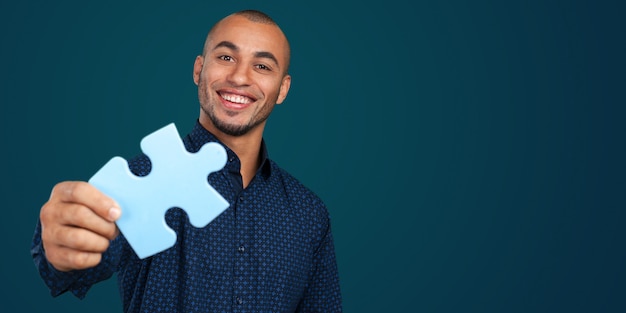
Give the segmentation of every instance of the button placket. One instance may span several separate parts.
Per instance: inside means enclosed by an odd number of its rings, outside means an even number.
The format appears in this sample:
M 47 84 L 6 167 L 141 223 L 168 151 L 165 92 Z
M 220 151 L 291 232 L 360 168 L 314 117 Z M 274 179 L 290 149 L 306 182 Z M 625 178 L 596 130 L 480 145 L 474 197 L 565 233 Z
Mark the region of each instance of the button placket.
M 246 244 L 247 237 L 245 232 L 247 228 L 243 227 L 237 227 L 237 235 L 234 242 L 236 251 L 234 274 L 234 287 L 233 302 L 236 307 L 234 311 L 237 312 L 243 307 L 244 302 L 244 298 L 242 294 L 243 290 L 242 282 L 245 281 L 246 270 L 246 255 L 247 249 Z M 245 191 L 241 190 L 235 198 L 237 213 L 237 225 L 246 225 L 247 215 L 244 198 Z

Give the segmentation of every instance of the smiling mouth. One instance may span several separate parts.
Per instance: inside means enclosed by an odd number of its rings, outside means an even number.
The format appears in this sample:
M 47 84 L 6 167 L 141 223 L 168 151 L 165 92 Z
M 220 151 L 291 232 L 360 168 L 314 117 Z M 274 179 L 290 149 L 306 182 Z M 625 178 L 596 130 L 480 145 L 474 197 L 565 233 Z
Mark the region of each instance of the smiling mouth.
M 228 102 L 237 106 L 244 106 L 249 104 L 255 101 L 256 100 L 249 97 L 237 94 L 228 93 L 224 92 L 219 92 L 220 97 Z

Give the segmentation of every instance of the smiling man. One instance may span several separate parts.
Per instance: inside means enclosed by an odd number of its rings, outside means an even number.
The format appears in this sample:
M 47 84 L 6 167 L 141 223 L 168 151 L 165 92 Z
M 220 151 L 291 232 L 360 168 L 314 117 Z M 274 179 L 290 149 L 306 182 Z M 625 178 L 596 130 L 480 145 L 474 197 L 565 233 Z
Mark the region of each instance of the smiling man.
M 292 77 L 288 74 L 290 50 L 287 38 L 273 20 L 262 12 L 249 10 L 235 13 L 219 21 L 208 34 L 202 54 L 194 62 L 193 79 L 198 87 L 200 115 L 194 128 L 183 140 L 188 151 L 196 153 L 206 142 L 218 142 L 227 148 L 228 161 L 223 170 L 210 174 L 207 181 L 232 205 L 204 229 L 192 227 L 181 210 L 170 211 L 165 218 L 178 235 L 176 246 L 147 259 L 138 259 L 113 222 L 124 212 L 114 201 L 86 182 L 61 182 L 54 187 L 49 200 L 42 207 L 31 250 L 35 264 L 54 297 L 68 291 L 82 299 L 92 285 L 117 274 L 125 312 L 341 312 L 341 298 L 330 221 L 326 207 L 319 198 L 269 158 L 263 138 L 265 124 L 275 105 L 283 102 L 289 91 Z M 147 156 L 141 155 L 128 162 L 132 172 L 141 176 L 150 173 L 151 165 Z
M 291 78 L 287 72 L 290 58 L 290 49 L 286 37 L 273 21 L 266 16 L 238 15 L 236 14 L 217 23 L 210 32 L 205 43 L 202 56 L 197 57 L 194 66 L 194 81 L 198 86 L 198 94 L 201 106 L 200 124 L 226 142 L 236 153 L 240 159 L 246 158 L 246 168 L 242 168 L 243 183 L 246 187 L 257 168 L 258 151 L 261 144 L 265 123 L 275 105 L 283 102 L 290 88 Z

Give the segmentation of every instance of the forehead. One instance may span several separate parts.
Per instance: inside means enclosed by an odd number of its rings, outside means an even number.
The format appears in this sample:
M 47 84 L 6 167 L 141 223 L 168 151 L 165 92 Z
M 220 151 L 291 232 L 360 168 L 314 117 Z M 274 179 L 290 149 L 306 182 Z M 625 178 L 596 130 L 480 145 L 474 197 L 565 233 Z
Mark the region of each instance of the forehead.
M 251 21 L 244 17 L 235 15 L 225 18 L 216 25 L 208 36 L 206 44 L 208 49 L 212 49 L 221 42 L 226 41 L 231 42 L 239 48 L 242 53 L 255 53 L 261 51 L 271 52 L 284 62 L 288 54 L 288 44 L 285 36 L 277 25 L 255 22 Z

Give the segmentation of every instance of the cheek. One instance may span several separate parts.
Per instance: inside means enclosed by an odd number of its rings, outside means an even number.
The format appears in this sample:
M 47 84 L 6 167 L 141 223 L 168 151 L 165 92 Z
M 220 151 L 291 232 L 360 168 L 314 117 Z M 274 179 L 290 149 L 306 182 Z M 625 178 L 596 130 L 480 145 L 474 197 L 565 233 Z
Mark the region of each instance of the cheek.
M 225 75 L 223 67 L 217 66 L 216 64 L 212 63 L 207 63 L 203 68 L 201 74 L 200 74 L 204 81 L 209 83 L 209 84 L 215 81 L 220 77 L 225 77 Z
M 278 83 L 274 81 L 273 81 L 265 84 L 262 87 L 266 96 L 266 98 L 270 99 L 273 101 L 275 101 L 279 94 L 281 85 L 279 81 Z

